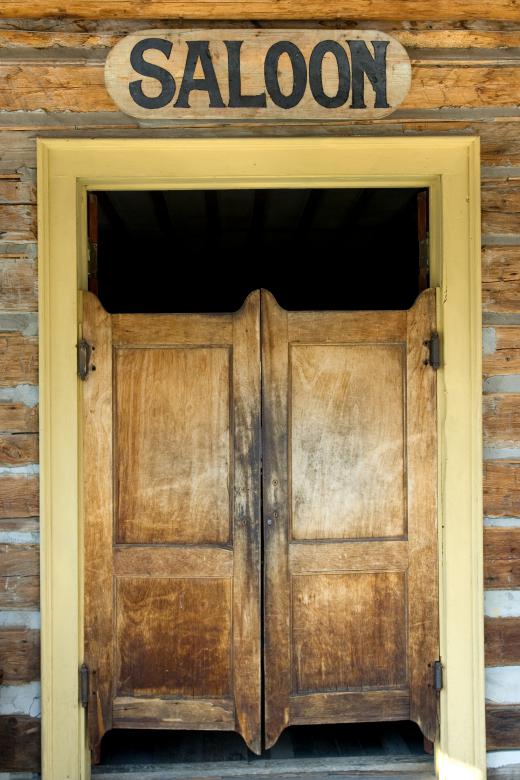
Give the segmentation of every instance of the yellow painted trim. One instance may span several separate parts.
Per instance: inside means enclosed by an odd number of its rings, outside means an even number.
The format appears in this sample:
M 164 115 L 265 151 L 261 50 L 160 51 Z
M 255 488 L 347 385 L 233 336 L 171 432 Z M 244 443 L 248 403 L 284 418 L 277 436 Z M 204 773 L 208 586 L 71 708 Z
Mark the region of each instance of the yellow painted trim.
M 268 139 L 39 140 L 38 154 L 40 313 L 41 453 L 43 780 L 84 780 L 90 775 L 85 750 L 84 717 L 78 704 L 77 672 L 82 650 L 81 523 L 79 429 L 80 384 L 76 378 L 75 357 L 78 323 L 78 289 L 84 288 L 86 273 L 85 197 L 87 189 L 171 189 L 263 187 L 376 187 L 429 186 L 431 195 L 432 281 L 439 289 L 439 323 L 446 365 L 439 373 L 440 618 L 441 624 L 441 654 L 446 667 L 446 686 L 441 696 L 441 735 L 436 749 L 438 773 L 442 780 L 485 779 L 485 762 L 482 546 L 481 357 L 479 143 L 475 137 L 426 137 L 422 138 Z

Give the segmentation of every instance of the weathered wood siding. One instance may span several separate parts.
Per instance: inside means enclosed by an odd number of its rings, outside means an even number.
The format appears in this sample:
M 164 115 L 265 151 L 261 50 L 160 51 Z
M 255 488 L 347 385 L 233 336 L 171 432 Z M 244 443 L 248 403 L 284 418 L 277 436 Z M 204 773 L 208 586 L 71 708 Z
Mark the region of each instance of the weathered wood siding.
M 103 2 L 72 0 L 66 5 L 68 14 L 81 14 L 88 19 L 61 18 L 63 4 L 43 0 L 4 0 L 1 13 L 21 17 L 55 14 L 54 18 L 0 19 L 0 406 L 0 653 L 3 681 L 0 690 L 0 772 L 39 769 L 38 607 L 37 324 L 37 280 L 35 164 L 37 136 L 104 137 L 156 137 L 232 135 L 379 135 L 478 134 L 482 144 L 483 281 L 484 349 L 486 656 L 488 683 L 488 746 L 490 750 L 516 750 L 520 762 L 520 9 L 514 0 L 494 0 L 490 3 L 456 0 L 412 0 L 406 3 L 371 2 L 360 19 L 358 3 L 326 4 L 318 0 L 301 5 L 302 13 L 329 26 L 372 26 L 390 32 L 407 48 L 413 63 L 413 85 L 405 104 L 390 118 L 371 122 L 291 123 L 251 123 L 239 128 L 223 122 L 140 128 L 138 122 L 118 112 L 103 86 L 103 65 L 109 48 L 128 31 L 171 24 L 165 17 L 196 18 L 215 12 L 216 3 L 155 0 L 145 4 L 122 0 L 110 4 L 112 20 L 95 21 L 103 12 Z M 308 26 L 311 22 L 282 22 L 295 12 L 290 0 L 277 3 L 277 20 L 273 21 L 272 3 L 253 0 L 249 3 L 222 3 L 222 18 L 240 18 L 245 9 L 265 26 Z M 236 21 L 229 24 L 251 26 L 253 22 Z

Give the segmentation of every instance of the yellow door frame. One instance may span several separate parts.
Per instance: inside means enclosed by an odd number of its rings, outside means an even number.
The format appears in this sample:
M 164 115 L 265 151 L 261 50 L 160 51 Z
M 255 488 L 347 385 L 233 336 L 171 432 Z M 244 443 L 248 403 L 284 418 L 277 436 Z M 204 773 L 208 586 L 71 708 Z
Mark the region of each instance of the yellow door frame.
M 483 780 L 486 771 L 484 689 L 482 534 L 480 209 L 479 142 L 474 137 L 332 138 L 76 140 L 50 139 L 38 141 L 40 352 L 41 496 L 43 780 L 85 780 L 91 774 L 85 743 L 84 713 L 78 702 L 78 669 L 82 659 L 82 535 L 80 421 L 81 384 L 76 377 L 76 344 L 79 333 L 80 290 L 86 289 L 87 271 L 86 197 L 88 189 L 174 189 L 278 187 L 429 187 L 431 208 L 431 284 L 439 288 L 438 310 L 444 365 L 438 373 L 439 435 L 439 547 L 441 656 L 446 670 L 440 704 L 441 720 L 440 737 L 436 747 L 436 765 L 440 778 Z

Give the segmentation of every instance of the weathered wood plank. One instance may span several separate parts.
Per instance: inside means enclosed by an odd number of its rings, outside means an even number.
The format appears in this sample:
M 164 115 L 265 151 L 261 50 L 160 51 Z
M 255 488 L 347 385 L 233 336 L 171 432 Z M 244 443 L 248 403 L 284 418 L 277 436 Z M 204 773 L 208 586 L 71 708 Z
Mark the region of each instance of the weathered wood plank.
M 39 549 L 38 545 L 0 544 L 0 576 L 8 576 L 12 575 L 21 576 L 29 576 L 38 575 L 39 571 Z
M 9 532 L 28 532 L 37 533 L 39 530 L 39 517 L 29 517 L 27 518 L 0 518 L 0 531 Z
M 38 432 L 38 407 L 29 407 L 20 403 L 0 403 L 0 432 L 13 433 L 34 433 Z
M 486 666 L 492 666 L 515 665 L 520 664 L 520 618 L 485 618 L 485 660 Z
M 19 176 L 11 178 L 0 178 L 0 204 L 32 204 L 36 202 L 36 185 L 31 181 L 21 181 Z
M 520 446 L 520 395 L 488 395 L 483 397 L 483 415 L 484 443 L 488 446 L 515 447 Z
M 15 475 L 17 476 L 4 476 L 0 477 L 0 517 L 12 518 L 37 516 L 39 508 L 38 491 L 38 485 L 39 481 L 37 476 Z
M 497 750 L 511 748 L 517 748 L 520 744 L 520 706 L 500 705 L 494 705 L 488 704 L 486 707 L 486 728 L 487 750 Z
M 507 187 L 493 188 L 484 187 L 481 194 L 482 208 L 482 232 L 487 233 L 508 234 L 512 233 L 515 234 L 519 232 L 520 196 L 520 187 L 516 186 L 511 186 Z
M 408 720 L 410 716 L 409 691 L 396 689 L 387 691 L 341 692 L 299 695 L 290 698 L 290 708 L 291 722 L 295 724 L 308 724 L 324 722 L 355 722 L 361 719 L 365 721 L 380 721 L 383 713 L 385 720 Z
M 5 260 L 0 254 L 0 308 L 5 311 L 35 311 L 38 305 L 37 280 L 37 268 L 35 262 L 20 260 Z
M 10 576 L 6 577 L 0 576 L 0 609 L 7 610 L 26 610 L 39 608 L 39 576 Z
M 233 699 L 229 698 L 209 697 L 205 699 L 171 699 L 127 697 L 121 696 L 114 699 L 113 704 L 113 726 L 121 728 L 144 728 L 164 722 L 169 729 L 189 729 L 191 724 L 199 729 L 220 730 L 233 730 L 235 726 Z
M 0 64 L 0 110 L 31 110 L 92 112 L 97 111 L 116 112 L 117 108 L 105 89 L 103 63 L 89 64 L 80 62 L 69 64 L 27 63 L 23 65 Z M 403 109 L 429 109 L 453 107 L 495 107 L 516 106 L 520 101 L 520 81 L 518 68 L 504 65 L 495 68 L 491 62 L 489 67 L 467 63 L 462 67 L 450 64 L 441 67 L 423 62 L 413 65 L 411 91 L 402 105 Z
M 176 577 L 207 577 L 224 578 L 232 576 L 233 570 L 233 554 L 231 550 L 222 548 L 173 547 L 151 546 L 142 547 L 134 544 L 123 547 L 116 547 L 114 553 L 114 572 L 117 577 L 169 577 L 174 571 Z
M 4 0 L 2 12 L 4 17 L 73 16 L 84 18 L 130 18 L 247 19 L 316 19 L 359 18 L 359 4 L 354 0 L 335 0 L 329 3 L 322 0 L 308 0 L 305 4 L 296 6 L 289 0 L 253 0 L 246 4 L 237 0 L 227 0 L 218 4 L 211 0 L 150 0 L 145 4 L 132 0 L 113 0 L 109 5 L 103 0 L 69 0 L 66 6 L 56 0 L 34 0 L 29 4 L 21 0 Z M 496 0 L 491 4 L 483 4 L 475 0 L 439 0 L 433 6 L 430 0 L 375 0 L 363 9 L 363 18 L 367 20 L 391 19 L 438 20 L 500 19 L 514 21 L 518 19 L 518 7 L 514 0 Z
M 495 375 L 520 373 L 520 327 L 516 326 L 501 326 L 495 328 L 496 344 L 495 352 L 489 354 L 485 354 L 483 358 L 483 371 L 486 376 Z
M 520 528 L 508 527 L 493 527 L 484 529 L 484 559 L 507 560 L 515 559 L 520 560 Z
M 520 588 L 520 559 L 516 559 L 504 560 L 500 559 L 486 558 L 484 561 L 484 587 L 489 590 L 516 589 Z
M 0 435 L 0 465 L 14 466 L 18 465 L 38 463 L 38 438 L 36 434 L 12 434 L 10 435 Z
M 484 515 L 489 516 L 520 516 L 520 463 L 488 461 L 484 463 Z M 487 531 L 513 531 L 516 529 L 487 529 Z M 497 534 L 490 534 L 489 539 L 494 539 Z M 520 558 L 520 549 L 518 555 Z
M 6 716 L 0 716 L 0 771 L 40 771 L 40 733 L 41 725 L 39 719 L 20 715 Z
M 0 206 L 0 238 L 6 240 L 30 241 L 36 239 L 36 206 L 20 204 L 18 205 L 6 205 L 4 204 Z
M 520 246 L 495 246 L 485 248 L 482 255 L 482 285 L 483 307 L 484 311 L 491 312 L 511 313 L 520 311 Z
M 38 346 L 36 338 L 23 336 L 18 332 L 0 333 L 0 386 L 14 386 L 20 384 L 37 384 L 38 378 Z
M 0 683 L 6 684 L 35 681 L 40 678 L 40 634 L 38 630 L 23 628 L 1 628 L 0 633 Z

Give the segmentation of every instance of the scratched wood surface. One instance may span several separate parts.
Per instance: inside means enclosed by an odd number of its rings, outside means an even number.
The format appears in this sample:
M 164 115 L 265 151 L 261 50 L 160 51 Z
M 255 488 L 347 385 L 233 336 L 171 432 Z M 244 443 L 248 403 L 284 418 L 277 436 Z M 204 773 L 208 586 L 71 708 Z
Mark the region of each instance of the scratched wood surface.
M 435 290 L 425 290 L 408 313 L 365 312 L 361 319 L 357 313 L 284 312 L 269 293 L 263 291 L 264 442 L 265 606 L 266 733 L 269 746 L 288 722 L 333 723 L 341 710 L 343 720 L 372 720 L 376 700 L 380 720 L 411 717 L 430 740 L 437 735 L 437 699 L 431 685 L 431 665 L 438 656 L 437 526 L 436 509 L 436 374 L 425 362 L 428 353 L 423 343 L 435 328 Z M 350 477 L 363 471 L 371 446 L 379 452 L 358 495 Z M 400 341 L 388 341 L 385 317 L 391 329 L 399 328 Z M 379 450 L 386 465 L 380 468 Z
M 92 292 L 85 294 L 84 335 L 93 346 L 92 363 L 96 365 L 84 384 L 84 438 L 87 464 L 85 500 L 86 556 L 86 659 L 94 674 L 89 711 L 91 747 L 96 761 L 100 736 L 109 728 L 232 729 L 242 734 L 252 749 L 260 751 L 260 468 L 259 445 L 260 418 L 259 293 L 253 293 L 233 318 L 228 315 L 111 316 L 105 312 Z

